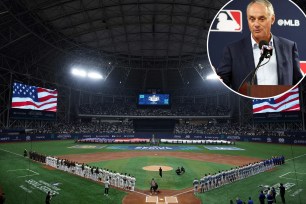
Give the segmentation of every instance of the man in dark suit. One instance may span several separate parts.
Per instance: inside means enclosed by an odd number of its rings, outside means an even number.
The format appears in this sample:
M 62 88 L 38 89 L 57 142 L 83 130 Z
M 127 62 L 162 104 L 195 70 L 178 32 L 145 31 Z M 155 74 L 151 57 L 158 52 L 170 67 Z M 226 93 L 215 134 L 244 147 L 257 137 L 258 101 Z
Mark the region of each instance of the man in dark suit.
M 247 7 L 247 13 L 248 25 L 252 36 L 248 36 L 236 42 L 230 44 L 225 48 L 222 60 L 216 71 L 224 83 L 232 88 L 233 90 L 238 91 L 241 84 L 248 74 L 252 72 L 257 64 L 261 55 L 259 47 L 259 42 L 263 40 L 269 43 L 269 45 L 273 47 L 273 53 L 267 64 L 264 65 L 258 69 L 256 76 L 255 84 L 264 85 L 294 85 L 300 81 L 303 76 L 301 72 L 299 58 L 296 43 L 286 39 L 272 35 L 271 31 L 271 27 L 275 21 L 275 16 L 272 4 L 267 0 L 252 0 Z M 266 58 L 262 64 L 268 62 Z
M 285 188 L 282 183 L 280 183 L 280 187 L 279 187 L 281 199 L 282 200 L 282 204 L 285 204 L 285 190 L 286 192 Z
M 159 174 L 161 178 L 162 176 L 162 168 L 160 166 L 159 170 Z

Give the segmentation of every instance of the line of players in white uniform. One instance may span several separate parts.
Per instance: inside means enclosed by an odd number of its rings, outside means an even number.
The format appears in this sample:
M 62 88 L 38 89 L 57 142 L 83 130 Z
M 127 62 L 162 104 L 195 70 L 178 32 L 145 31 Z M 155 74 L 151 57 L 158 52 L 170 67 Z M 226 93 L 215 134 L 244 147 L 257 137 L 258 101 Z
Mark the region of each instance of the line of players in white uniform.
M 207 174 L 199 180 L 195 178 L 194 182 L 193 180 L 194 193 L 197 193 L 199 187 L 201 193 L 214 189 L 226 184 L 231 183 L 237 180 L 244 179 L 251 176 L 258 174 L 262 172 L 267 171 L 273 168 L 277 165 L 281 165 L 285 163 L 285 158 L 282 156 L 278 157 L 273 157 L 270 159 L 264 160 L 259 162 L 251 163 L 247 165 L 242 166 L 230 169 L 231 170 L 219 171 L 218 173 L 211 175 L 212 174 Z
M 46 164 L 52 167 L 74 174 L 96 181 L 105 183 L 106 179 L 111 183 L 109 184 L 118 188 L 121 188 L 125 190 L 134 191 L 136 183 L 136 178 L 132 176 L 126 174 L 122 174 L 103 169 L 99 168 L 93 167 L 92 168 L 86 165 L 77 163 L 75 162 L 72 163 L 67 160 L 54 158 L 56 157 L 47 156 L 46 159 Z

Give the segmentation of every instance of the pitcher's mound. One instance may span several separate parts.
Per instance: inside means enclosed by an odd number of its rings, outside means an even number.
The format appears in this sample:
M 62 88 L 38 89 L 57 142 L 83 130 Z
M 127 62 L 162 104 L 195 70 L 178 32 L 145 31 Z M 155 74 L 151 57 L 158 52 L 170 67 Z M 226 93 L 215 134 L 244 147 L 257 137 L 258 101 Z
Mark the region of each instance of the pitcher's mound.
M 150 166 L 146 166 L 142 168 L 145 170 L 148 171 L 159 171 L 160 166 L 161 167 L 163 171 L 169 171 L 173 170 L 173 168 L 169 166 L 161 166 L 154 165 Z

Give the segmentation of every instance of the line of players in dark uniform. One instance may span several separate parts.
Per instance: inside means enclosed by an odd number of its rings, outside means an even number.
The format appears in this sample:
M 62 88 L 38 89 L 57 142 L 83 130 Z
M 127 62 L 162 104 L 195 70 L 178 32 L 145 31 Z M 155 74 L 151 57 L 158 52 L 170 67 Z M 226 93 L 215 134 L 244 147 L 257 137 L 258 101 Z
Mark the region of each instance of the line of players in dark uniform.
M 29 158 L 33 160 L 38 162 L 45 163 L 46 159 L 46 155 L 41 154 L 34 151 L 29 151 Z M 28 156 L 27 155 L 27 151 L 25 149 L 24 153 L 24 157 Z
M 260 173 L 271 169 L 278 165 L 283 165 L 285 162 L 285 157 L 283 156 L 277 156 L 270 159 L 269 159 L 256 162 L 230 169 L 230 170 L 219 171 L 218 173 L 212 174 L 205 174 L 205 176 L 200 179 L 200 182 L 196 177 L 193 182 L 194 192 L 195 194 L 199 191 L 202 193 L 219 187 L 233 182 L 237 180 L 243 179 Z

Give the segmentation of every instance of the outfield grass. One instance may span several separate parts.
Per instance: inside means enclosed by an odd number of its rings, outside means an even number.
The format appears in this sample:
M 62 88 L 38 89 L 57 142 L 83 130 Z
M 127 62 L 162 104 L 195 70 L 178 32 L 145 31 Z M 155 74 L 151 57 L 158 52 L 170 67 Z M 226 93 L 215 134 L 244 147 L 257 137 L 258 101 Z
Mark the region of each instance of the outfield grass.
M 81 149 L 67 148 L 76 144 L 72 141 L 32 142 L 0 144 L 0 185 L 6 194 L 8 204 L 30 203 L 29 204 L 43 203 L 46 195 L 43 191 L 37 188 L 45 188 L 52 183 L 61 183 L 56 188 L 60 188 L 58 196 L 54 197 L 51 203 L 100 203 L 115 204 L 120 203 L 125 194 L 124 192 L 117 190 L 111 189 L 109 198 L 103 197 L 103 185 L 63 172 L 56 170 L 51 171 L 43 168 L 41 164 L 26 159 L 21 156 L 23 149 L 32 150 L 49 155 L 82 154 L 98 152 L 123 151 L 125 150 L 110 150 L 105 148 L 99 149 Z M 306 196 L 305 192 L 306 188 L 306 150 L 305 146 L 297 146 L 265 144 L 242 142 L 235 145 L 245 151 L 214 151 L 203 148 L 203 145 L 196 145 L 201 149 L 193 152 L 221 154 L 245 156 L 263 159 L 276 155 L 283 155 L 288 159 L 299 157 L 293 160 L 287 160 L 286 164 L 278 167 L 271 172 L 266 172 L 238 182 L 198 195 L 203 202 L 209 204 L 228 204 L 230 199 L 234 199 L 238 196 L 245 200 L 250 196 L 257 202 L 258 193 L 260 189 L 259 185 L 267 185 L 272 186 L 281 182 L 293 185 L 286 193 L 287 203 L 294 204 L 306 203 Z M 105 161 L 90 164 L 115 170 L 124 173 L 130 173 L 134 174 L 137 180 L 136 187 L 142 189 L 147 189 L 149 180 L 156 177 L 162 189 L 180 189 L 190 187 L 194 177 L 198 177 L 212 171 L 231 167 L 214 163 L 202 162 L 182 159 L 161 157 L 136 157 L 138 158 L 123 159 L 112 161 Z M 160 179 L 157 172 L 148 172 L 141 169 L 144 165 L 164 165 L 176 168 L 183 165 L 186 169 L 186 175 L 178 176 L 173 172 L 164 172 L 164 177 Z M 26 190 L 32 192 L 27 194 Z M 36 181 L 36 187 L 33 185 Z

